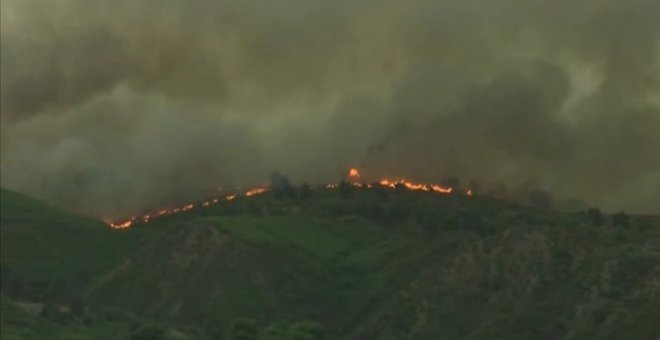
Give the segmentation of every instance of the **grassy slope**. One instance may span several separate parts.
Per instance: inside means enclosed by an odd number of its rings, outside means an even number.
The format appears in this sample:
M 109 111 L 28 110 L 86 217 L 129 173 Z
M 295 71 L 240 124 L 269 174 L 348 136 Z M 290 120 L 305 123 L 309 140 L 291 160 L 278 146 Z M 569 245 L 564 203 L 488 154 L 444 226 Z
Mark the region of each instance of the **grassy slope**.
M 2 189 L 0 193 L 0 217 L 1 248 L 0 275 L 2 286 L 2 339 L 88 339 L 100 333 L 111 334 L 116 330 L 114 326 L 108 331 L 105 326 L 92 328 L 69 324 L 65 326 L 39 316 L 39 310 L 46 304 L 64 306 L 76 299 L 85 299 L 90 283 L 114 266 L 134 242 L 130 239 L 109 230 L 106 225 L 96 220 L 71 214 L 16 192 Z M 30 313 L 17 305 L 32 305 Z
M 660 230 L 657 221 L 634 221 L 628 230 L 612 226 L 591 226 L 579 215 L 545 214 L 483 198 L 443 197 L 421 193 L 391 192 L 386 198 L 373 192 L 360 193 L 349 199 L 342 199 L 334 192 L 326 192 L 306 201 L 278 200 L 266 195 L 154 221 L 129 232 L 111 232 L 94 222 L 62 214 L 11 192 L 13 203 L 7 206 L 3 190 L 3 274 L 7 267 L 18 282 L 44 281 L 57 286 L 63 281 L 86 292 L 94 309 L 109 310 L 203 328 L 222 327 L 238 316 L 254 317 L 262 326 L 279 319 L 315 319 L 325 324 L 332 338 L 391 339 L 571 338 L 652 338 L 660 333 L 656 315 L 660 315 Z
M 127 234 L 121 235 L 108 229 L 106 225 L 96 220 L 68 213 L 18 193 L 3 189 L 0 196 L 1 220 L 0 227 L 2 246 L 1 269 L 3 291 L 28 299 L 69 298 L 74 294 L 81 295 L 87 283 L 112 267 L 135 244 Z
M 70 340 L 101 339 L 110 339 L 115 338 L 119 331 L 127 334 L 126 323 L 112 322 L 106 322 L 102 324 L 97 323 L 94 327 L 88 327 L 80 323 L 70 322 L 63 324 L 54 321 L 29 312 L 24 309 L 19 307 L 17 302 L 3 296 L 4 297 L 0 297 L 1 337 L 4 340 L 20 340 L 24 339 L 39 340 L 66 339 Z

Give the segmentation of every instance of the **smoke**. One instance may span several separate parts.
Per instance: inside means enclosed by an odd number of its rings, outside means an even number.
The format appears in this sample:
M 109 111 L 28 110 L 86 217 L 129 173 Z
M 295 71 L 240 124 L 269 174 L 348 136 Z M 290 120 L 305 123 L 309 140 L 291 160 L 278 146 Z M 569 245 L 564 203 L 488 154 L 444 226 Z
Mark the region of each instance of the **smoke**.
M 622 210 L 640 213 L 660 213 L 660 20 L 660 2 L 651 0 L 559 1 L 488 1 L 430 0 L 342 1 L 168 0 L 62 1 L 5 0 L 1 9 L 1 184 L 86 213 L 108 218 L 199 196 L 224 185 L 251 185 L 266 182 L 272 170 L 280 170 L 296 181 L 323 182 L 336 179 L 350 166 L 361 165 L 364 175 L 397 175 L 420 180 L 438 180 L 449 177 L 479 181 L 482 187 L 532 188 L 551 192 L 558 197 L 582 199 L 609 211 Z

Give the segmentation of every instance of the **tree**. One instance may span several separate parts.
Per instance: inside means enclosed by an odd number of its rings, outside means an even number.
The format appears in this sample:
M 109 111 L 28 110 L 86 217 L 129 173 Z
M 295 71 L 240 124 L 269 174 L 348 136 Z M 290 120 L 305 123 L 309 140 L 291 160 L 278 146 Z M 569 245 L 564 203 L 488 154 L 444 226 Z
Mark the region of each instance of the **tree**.
M 304 183 L 300 186 L 299 191 L 299 197 L 304 200 L 309 199 L 313 194 L 312 188 L 306 183 Z
M 587 210 L 587 216 L 589 220 L 592 224 L 596 226 L 600 226 L 604 223 L 602 214 L 598 208 L 591 208 Z
M 468 188 L 472 193 L 474 195 L 478 195 L 480 192 L 480 187 L 479 183 L 475 180 L 471 180 L 469 184 L 469 188 Z
M 270 177 L 270 186 L 273 193 L 276 197 L 280 198 L 289 197 L 293 197 L 294 191 L 287 176 L 285 176 L 278 172 L 273 172 Z
M 281 340 L 286 338 L 288 327 L 288 323 L 285 321 L 278 321 L 270 324 L 265 328 L 261 340 Z
M 231 340 L 254 340 L 258 339 L 258 330 L 256 322 L 254 320 L 247 318 L 239 318 L 232 321 L 232 322 L 229 328 L 228 339 Z
M 612 220 L 614 225 L 620 227 L 624 228 L 628 228 L 630 225 L 630 221 L 628 215 L 623 212 L 618 212 L 620 213 L 614 214 Z

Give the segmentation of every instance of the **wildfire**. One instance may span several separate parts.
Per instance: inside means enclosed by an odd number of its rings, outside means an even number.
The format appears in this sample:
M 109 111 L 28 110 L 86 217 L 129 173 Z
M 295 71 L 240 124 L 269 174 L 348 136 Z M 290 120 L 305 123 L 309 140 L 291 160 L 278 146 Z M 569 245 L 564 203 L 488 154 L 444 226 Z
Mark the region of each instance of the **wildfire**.
M 200 202 L 184 204 L 178 207 L 168 208 L 163 208 L 154 212 L 140 216 L 134 216 L 119 222 L 107 222 L 111 227 L 117 229 L 129 228 L 138 222 L 146 223 L 155 218 L 187 211 L 191 210 L 197 207 L 207 207 L 224 202 L 232 201 L 240 196 L 250 197 L 263 194 L 268 192 L 268 188 L 259 186 L 245 191 L 241 193 L 234 193 L 228 194 L 222 197 L 217 197 Z M 438 184 L 415 183 L 404 179 L 395 180 L 391 179 L 382 179 L 377 182 L 380 186 L 393 189 L 402 186 L 411 191 L 416 191 L 433 192 L 443 194 L 451 194 L 455 189 L 451 187 L 445 187 Z M 348 172 L 348 177 L 351 185 L 360 188 L 372 188 L 373 184 L 364 184 L 360 182 L 360 171 L 356 168 L 351 168 Z M 339 187 L 339 184 L 333 183 L 322 186 L 328 189 L 334 189 Z M 466 190 L 466 196 L 473 196 L 472 190 Z
M 229 194 L 221 198 L 214 198 L 198 203 L 188 203 L 178 207 L 168 208 L 164 208 L 152 213 L 139 216 L 134 216 L 120 222 L 108 222 L 111 227 L 117 229 L 122 229 L 130 227 L 139 221 L 143 223 L 148 223 L 153 218 L 165 216 L 187 211 L 194 209 L 196 207 L 207 207 L 218 204 L 222 201 L 231 201 L 238 197 L 239 194 Z M 258 195 L 265 193 L 267 189 L 263 187 L 257 187 L 248 190 L 241 194 L 247 197 Z
M 112 223 L 111 221 L 110 225 L 112 228 L 121 229 L 130 227 L 134 222 L 133 218 L 129 220 L 119 223 Z
M 414 191 L 424 191 L 428 192 L 432 191 L 434 192 L 447 194 L 452 193 L 453 189 L 452 187 L 444 187 L 440 185 L 436 184 L 431 184 L 417 183 L 411 182 L 403 179 L 396 181 L 387 179 L 383 179 L 379 182 L 381 186 L 392 188 L 396 188 L 397 185 L 402 185 L 408 189 Z
M 244 195 L 248 197 L 261 194 L 266 193 L 267 189 L 262 187 L 258 187 L 247 191 Z

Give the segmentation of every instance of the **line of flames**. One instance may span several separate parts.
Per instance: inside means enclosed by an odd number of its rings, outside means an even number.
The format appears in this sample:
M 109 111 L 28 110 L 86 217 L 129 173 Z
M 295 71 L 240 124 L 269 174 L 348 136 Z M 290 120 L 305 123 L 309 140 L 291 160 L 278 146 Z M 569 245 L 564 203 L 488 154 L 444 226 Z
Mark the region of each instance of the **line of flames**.
M 228 194 L 224 196 L 210 199 L 196 203 L 187 203 L 178 207 L 170 208 L 163 208 L 157 211 L 139 216 L 134 216 L 119 222 L 108 222 L 109 226 L 115 229 L 121 229 L 128 228 L 139 222 L 146 223 L 155 218 L 174 214 L 191 210 L 197 207 L 207 207 L 234 200 L 239 196 L 251 197 L 263 194 L 270 190 L 266 187 L 261 186 L 253 188 L 241 193 Z M 454 188 L 444 186 L 437 184 L 415 183 L 404 179 L 397 180 L 387 179 L 383 179 L 373 184 L 369 184 L 361 183 L 359 171 L 355 168 L 351 168 L 348 173 L 348 183 L 353 186 L 361 188 L 371 188 L 375 185 L 379 185 L 385 188 L 389 188 L 393 189 L 402 186 L 411 191 L 417 191 L 432 192 L 442 194 L 450 194 L 454 192 Z M 324 186 L 325 188 L 330 189 L 338 188 L 339 184 L 332 183 Z M 465 194 L 470 197 L 473 194 L 471 190 L 467 190 Z

